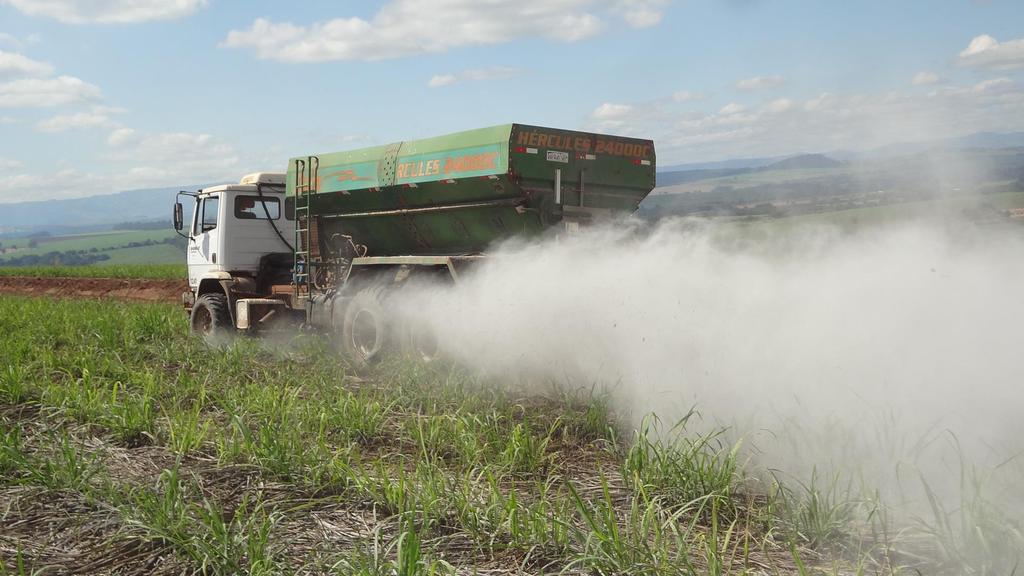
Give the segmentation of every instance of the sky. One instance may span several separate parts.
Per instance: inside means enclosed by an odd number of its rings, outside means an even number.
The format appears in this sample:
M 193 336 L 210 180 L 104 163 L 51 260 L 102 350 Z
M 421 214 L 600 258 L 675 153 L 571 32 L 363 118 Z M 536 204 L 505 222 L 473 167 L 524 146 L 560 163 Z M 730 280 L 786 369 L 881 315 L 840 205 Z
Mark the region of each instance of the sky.
M 811 0 L 415 0 L 281 2 L 265 0 L 0 0 L 0 202 L 77 197 L 134 189 L 229 181 L 251 171 L 284 171 L 288 157 L 356 148 L 511 122 L 654 138 L 660 165 L 838 150 L 866 150 L 894 143 L 924 141 L 979 132 L 1024 130 L 1024 3 L 1020 0 L 899 0 L 846 2 Z

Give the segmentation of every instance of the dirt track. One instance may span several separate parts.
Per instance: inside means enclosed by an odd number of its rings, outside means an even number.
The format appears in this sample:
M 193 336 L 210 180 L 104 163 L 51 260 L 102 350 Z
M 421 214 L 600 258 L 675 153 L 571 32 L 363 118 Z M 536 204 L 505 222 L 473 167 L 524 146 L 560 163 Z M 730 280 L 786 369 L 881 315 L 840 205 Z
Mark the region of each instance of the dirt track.
M 107 298 L 123 300 L 156 302 L 160 301 L 172 303 L 180 302 L 181 294 L 187 290 L 187 283 L 181 280 L 130 279 L 50 277 L 0 277 L 0 294 L 84 298 Z

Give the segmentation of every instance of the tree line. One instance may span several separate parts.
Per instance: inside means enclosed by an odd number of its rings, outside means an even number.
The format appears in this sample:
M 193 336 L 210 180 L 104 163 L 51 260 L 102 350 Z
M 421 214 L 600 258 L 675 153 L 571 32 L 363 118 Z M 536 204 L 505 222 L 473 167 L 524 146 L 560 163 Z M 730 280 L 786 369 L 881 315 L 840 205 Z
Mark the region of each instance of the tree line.
M 94 247 L 85 249 L 58 251 L 52 251 L 41 254 L 28 254 L 0 260 L 0 265 L 15 267 L 55 265 L 72 266 L 78 266 L 94 264 L 110 259 L 110 255 L 103 253 L 117 249 L 134 248 L 165 244 L 175 246 L 184 250 L 186 246 L 186 239 L 175 236 L 159 240 L 149 239 L 141 241 L 134 241 L 123 245 L 100 248 Z

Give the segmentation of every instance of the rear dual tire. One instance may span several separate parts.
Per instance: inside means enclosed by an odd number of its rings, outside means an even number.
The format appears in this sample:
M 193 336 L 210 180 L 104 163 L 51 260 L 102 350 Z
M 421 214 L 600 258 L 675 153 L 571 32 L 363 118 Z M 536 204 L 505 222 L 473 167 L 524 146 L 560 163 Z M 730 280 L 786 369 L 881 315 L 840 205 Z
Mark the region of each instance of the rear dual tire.
M 423 362 L 432 362 L 440 358 L 440 345 L 432 330 L 418 323 L 410 322 L 403 325 L 401 336 L 401 345 L 403 353 Z
M 358 291 L 345 306 L 340 314 L 336 311 L 335 326 L 340 329 L 339 349 L 350 360 L 357 369 L 367 369 L 381 359 L 389 339 L 389 326 L 383 304 L 384 286 L 371 286 Z
M 377 363 L 390 352 L 396 350 L 422 361 L 429 362 L 439 358 L 439 347 L 437 341 L 426 327 L 407 322 L 397 322 L 386 310 L 387 287 L 382 285 L 365 287 L 356 293 L 342 311 L 336 311 L 335 324 L 340 333 L 339 349 L 358 370 L 365 370 Z

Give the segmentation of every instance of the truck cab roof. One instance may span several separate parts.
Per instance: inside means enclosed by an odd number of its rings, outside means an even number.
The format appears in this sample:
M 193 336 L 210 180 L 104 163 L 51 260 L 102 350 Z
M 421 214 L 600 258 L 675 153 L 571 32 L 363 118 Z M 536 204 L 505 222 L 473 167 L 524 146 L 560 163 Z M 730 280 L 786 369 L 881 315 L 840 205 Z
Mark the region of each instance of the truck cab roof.
M 263 192 L 268 193 L 284 193 L 285 189 L 286 174 L 282 173 L 260 172 L 244 175 L 240 180 L 238 184 L 224 184 L 205 188 L 199 191 L 202 194 L 206 194 L 227 191 L 250 192 L 255 192 L 258 185 L 261 186 Z

